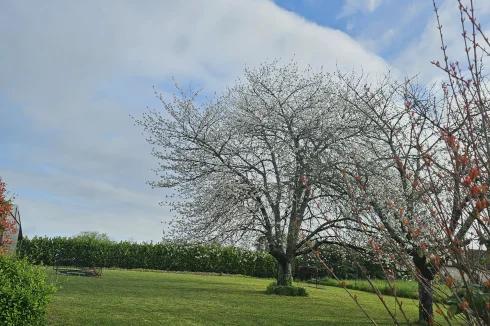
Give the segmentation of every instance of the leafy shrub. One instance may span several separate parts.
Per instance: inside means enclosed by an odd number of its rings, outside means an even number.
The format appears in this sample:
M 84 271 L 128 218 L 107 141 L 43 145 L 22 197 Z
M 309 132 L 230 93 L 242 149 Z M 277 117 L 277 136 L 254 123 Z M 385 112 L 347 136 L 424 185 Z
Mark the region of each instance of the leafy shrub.
M 306 288 L 302 287 L 292 286 L 277 286 L 275 282 L 272 282 L 266 289 L 266 294 L 272 294 L 288 296 L 301 296 L 305 297 L 309 295 L 306 291 Z
M 25 325 L 32 326 L 44 324 L 48 305 L 52 295 L 56 289 L 53 285 L 47 282 L 47 274 L 41 267 L 30 265 L 26 259 L 19 259 L 10 255 L 0 255 L 0 325 L 14 325 L 21 326 Z
M 460 288 L 458 292 L 453 294 L 447 299 L 447 303 L 449 306 L 448 311 L 454 316 L 463 313 L 465 309 L 470 314 L 483 320 L 487 326 L 490 322 L 490 317 L 488 313 L 488 304 L 490 297 L 490 288 L 485 284 L 474 284 L 468 283 Z
M 266 294 L 273 294 L 274 292 L 274 287 L 275 287 L 277 283 L 275 282 L 273 282 L 269 284 L 266 289 Z

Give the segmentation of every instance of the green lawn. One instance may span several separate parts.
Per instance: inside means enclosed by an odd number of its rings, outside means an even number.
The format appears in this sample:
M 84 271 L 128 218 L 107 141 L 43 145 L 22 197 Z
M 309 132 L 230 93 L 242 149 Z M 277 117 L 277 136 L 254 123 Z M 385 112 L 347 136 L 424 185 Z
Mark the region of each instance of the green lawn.
M 418 297 L 418 283 L 414 281 L 394 280 L 391 284 L 395 286 L 398 297 L 417 299 Z M 374 293 L 374 290 L 366 280 L 360 279 L 358 280 L 345 280 L 347 288 L 361 291 Z M 445 293 L 449 293 L 451 292 L 449 288 L 443 284 L 434 282 L 433 288 L 435 293 L 434 298 L 434 302 L 441 302 L 445 301 L 446 296 L 441 296 L 441 290 Z M 380 292 L 384 295 L 392 295 L 392 291 L 389 284 L 386 280 L 373 279 L 371 281 Z M 330 278 L 324 278 L 320 283 L 329 286 L 342 287 L 337 280 Z
M 232 325 L 368 325 L 371 324 L 343 289 L 332 287 L 323 287 L 315 290 L 314 285 L 304 284 L 308 289 L 309 297 L 284 297 L 264 294 L 266 286 L 273 280 L 238 276 L 212 276 L 155 272 L 105 270 L 102 278 L 92 278 L 72 276 L 57 276 L 62 287 L 55 295 L 51 304 L 48 317 L 49 325 Z M 376 296 L 370 293 L 353 291 L 379 325 L 393 325 L 389 316 L 379 302 Z M 417 309 L 415 301 L 403 298 L 405 310 L 413 321 L 417 316 Z M 387 304 L 394 307 L 394 299 L 387 297 Z

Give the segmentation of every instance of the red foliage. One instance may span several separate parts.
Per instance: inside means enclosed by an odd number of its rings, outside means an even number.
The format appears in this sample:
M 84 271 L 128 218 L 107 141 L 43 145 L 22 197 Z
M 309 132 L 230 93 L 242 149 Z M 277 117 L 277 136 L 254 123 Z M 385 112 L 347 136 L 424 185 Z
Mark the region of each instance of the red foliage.
M 7 217 L 11 210 L 12 205 L 11 200 L 6 200 L 6 185 L 0 176 L 0 254 L 1 254 L 7 251 L 6 246 L 7 244 L 11 243 L 11 239 L 9 237 L 9 232 L 15 232 L 15 223 L 7 221 Z

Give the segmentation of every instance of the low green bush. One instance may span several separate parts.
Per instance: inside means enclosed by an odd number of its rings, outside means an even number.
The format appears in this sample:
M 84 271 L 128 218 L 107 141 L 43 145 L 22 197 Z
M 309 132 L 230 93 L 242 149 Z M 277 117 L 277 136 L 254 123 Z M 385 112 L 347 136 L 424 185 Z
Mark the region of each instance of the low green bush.
M 267 288 L 266 290 L 266 294 L 272 294 L 288 296 L 301 296 L 305 297 L 309 295 L 306 291 L 306 288 L 302 287 L 292 286 L 280 286 L 276 285 L 276 282 L 272 282 Z
M 51 296 L 56 290 L 55 286 L 47 281 L 47 272 L 41 267 L 30 265 L 26 259 L 20 259 L 10 255 L 0 255 L 0 325 L 33 326 L 45 324 L 48 305 L 51 299 Z

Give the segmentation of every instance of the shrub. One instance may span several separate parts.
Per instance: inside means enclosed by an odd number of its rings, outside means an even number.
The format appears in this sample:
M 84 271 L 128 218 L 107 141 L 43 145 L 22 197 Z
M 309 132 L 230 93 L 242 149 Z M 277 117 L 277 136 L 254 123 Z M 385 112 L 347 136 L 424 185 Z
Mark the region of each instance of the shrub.
M 266 292 L 266 294 L 272 294 L 288 296 L 301 296 L 305 297 L 309 295 L 306 291 L 306 288 L 302 287 L 292 286 L 277 286 L 275 282 L 273 282 L 267 287 Z
M 32 326 L 44 324 L 48 305 L 51 299 L 51 295 L 55 292 L 56 288 L 47 281 L 47 274 L 41 267 L 30 265 L 26 259 L 19 259 L 10 255 L 0 255 L 0 325 L 14 325 L 21 326 L 25 325 Z
M 485 284 L 474 284 L 468 283 L 462 286 L 461 286 L 459 290 L 451 295 L 447 300 L 448 310 L 453 316 L 463 314 L 467 308 L 466 307 L 471 307 L 470 313 L 474 316 L 476 316 L 485 322 L 485 326 L 490 324 L 490 317 L 488 313 L 488 304 L 490 297 L 490 288 Z

